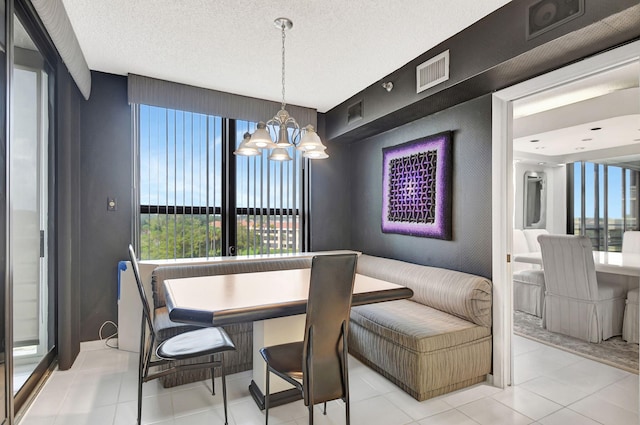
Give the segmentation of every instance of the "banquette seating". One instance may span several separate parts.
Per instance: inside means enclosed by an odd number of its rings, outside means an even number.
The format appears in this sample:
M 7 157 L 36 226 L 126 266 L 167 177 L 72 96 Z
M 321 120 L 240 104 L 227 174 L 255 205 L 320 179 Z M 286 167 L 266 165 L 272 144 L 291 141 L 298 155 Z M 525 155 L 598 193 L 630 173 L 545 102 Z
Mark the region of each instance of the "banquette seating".
M 538 317 L 542 317 L 545 293 L 545 283 L 543 271 L 537 266 L 514 262 L 512 263 L 513 279 L 513 284 L 514 310 L 521 311 Z M 513 255 L 540 251 L 540 247 L 536 239 L 538 235 L 549 233 L 543 229 L 513 229 Z
M 484 381 L 491 370 L 492 336 L 492 282 L 486 278 L 456 271 L 420 265 L 362 254 L 358 259 L 357 273 L 406 286 L 413 290 L 414 296 L 409 299 L 352 307 L 349 335 L 349 350 L 351 354 L 393 382 L 419 401 Z
M 492 368 L 492 285 L 489 279 L 460 272 L 371 256 L 362 254 L 358 258 L 357 273 L 407 286 L 415 292 L 411 299 L 353 307 L 351 311 L 348 344 L 350 353 L 389 379 L 416 399 L 422 400 L 484 381 Z M 312 267 L 310 258 L 268 259 L 199 265 L 162 266 L 155 269 L 152 279 L 154 298 L 154 317 L 160 340 L 191 329 L 189 325 L 171 322 L 165 303 L 163 283 L 165 279 L 220 274 L 257 272 Z M 236 344 L 236 351 L 225 356 L 225 367 L 228 374 L 253 368 L 253 327 L 250 322 L 223 327 Z M 205 371 L 187 371 L 178 375 L 165 377 L 163 384 L 167 387 L 205 379 L 210 375 Z

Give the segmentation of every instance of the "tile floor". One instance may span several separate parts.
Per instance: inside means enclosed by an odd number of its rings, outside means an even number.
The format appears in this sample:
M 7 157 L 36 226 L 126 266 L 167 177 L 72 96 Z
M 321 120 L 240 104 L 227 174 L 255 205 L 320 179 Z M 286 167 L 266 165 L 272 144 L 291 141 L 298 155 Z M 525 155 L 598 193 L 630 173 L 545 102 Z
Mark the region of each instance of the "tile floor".
M 503 425 L 537 424 L 550 425 L 638 424 L 638 376 L 515 336 L 515 370 L 516 386 L 503 390 L 482 384 L 422 402 L 417 402 L 388 381 L 354 359 L 350 360 L 350 376 L 353 425 L 478 425 Z M 19 425 L 108 425 L 135 424 L 137 354 L 107 348 L 100 342 L 83 343 L 80 355 L 70 371 L 55 371 L 21 420 Z M 176 425 L 223 424 L 221 391 L 217 382 L 218 395 L 212 397 L 209 392 L 209 383 L 201 382 L 169 389 L 162 388 L 155 380 L 144 385 L 143 424 Z M 256 407 L 247 390 L 251 376 L 246 372 L 229 376 L 227 383 L 231 425 L 258 425 L 264 423 L 264 416 Z M 306 409 L 301 401 L 271 409 L 270 424 L 299 425 L 308 423 Z M 327 416 L 322 415 L 320 409 L 316 408 L 316 425 L 344 424 L 343 402 L 335 401 L 329 404 Z

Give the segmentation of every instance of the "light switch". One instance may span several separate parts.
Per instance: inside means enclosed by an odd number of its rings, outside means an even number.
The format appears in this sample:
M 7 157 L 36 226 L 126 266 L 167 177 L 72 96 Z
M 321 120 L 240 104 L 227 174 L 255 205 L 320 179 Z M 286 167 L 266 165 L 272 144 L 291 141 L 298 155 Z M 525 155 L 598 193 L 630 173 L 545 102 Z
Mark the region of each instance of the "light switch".
M 117 202 L 116 198 L 113 198 L 109 197 L 107 203 L 107 210 L 110 211 L 116 211 L 117 209 Z

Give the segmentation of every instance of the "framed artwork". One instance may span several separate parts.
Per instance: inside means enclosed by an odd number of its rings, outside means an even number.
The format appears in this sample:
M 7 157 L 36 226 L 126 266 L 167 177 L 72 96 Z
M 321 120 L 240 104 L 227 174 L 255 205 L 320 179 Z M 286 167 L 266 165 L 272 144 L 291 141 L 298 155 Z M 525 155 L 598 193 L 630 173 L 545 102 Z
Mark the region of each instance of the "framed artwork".
M 382 232 L 393 233 L 450 240 L 452 236 L 451 214 L 452 196 L 452 132 L 444 132 L 395 146 L 383 148 L 383 189 L 382 212 Z

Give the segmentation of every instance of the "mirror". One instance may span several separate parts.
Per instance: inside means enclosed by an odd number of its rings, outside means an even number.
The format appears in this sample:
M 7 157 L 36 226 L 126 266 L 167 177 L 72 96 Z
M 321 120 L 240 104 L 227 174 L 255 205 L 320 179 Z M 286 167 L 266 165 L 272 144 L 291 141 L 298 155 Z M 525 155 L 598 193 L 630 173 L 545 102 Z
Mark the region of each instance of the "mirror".
M 544 172 L 525 171 L 524 176 L 524 228 L 546 228 L 546 176 Z

